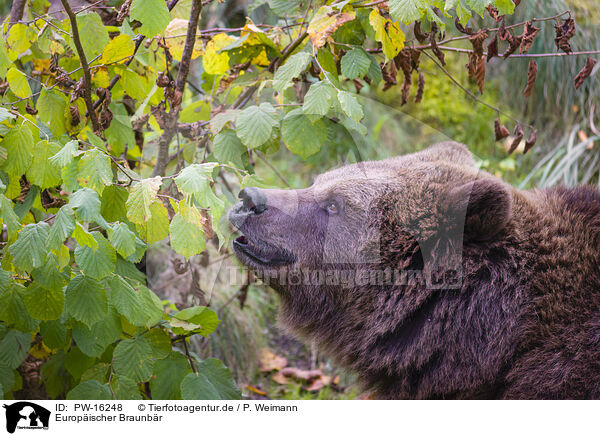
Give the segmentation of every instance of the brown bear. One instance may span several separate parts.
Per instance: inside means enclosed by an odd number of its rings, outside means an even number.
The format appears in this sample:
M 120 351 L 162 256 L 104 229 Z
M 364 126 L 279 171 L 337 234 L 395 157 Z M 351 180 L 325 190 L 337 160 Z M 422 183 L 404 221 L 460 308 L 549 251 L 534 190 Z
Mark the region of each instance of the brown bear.
M 357 374 L 364 387 L 381 399 L 454 399 L 459 398 L 512 399 L 600 398 L 600 192 L 590 187 L 521 191 L 476 168 L 471 153 L 461 144 L 446 141 L 420 152 L 381 161 L 351 164 L 318 176 L 311 188 L 292 190 L 242 189 L 241 201 L 229 211 L 229 221 L 243 233 L 233 243 L 236 256 L 274 289 L 281 296 L 280 322 L 301 339 L 312 341 L 317 347 Z

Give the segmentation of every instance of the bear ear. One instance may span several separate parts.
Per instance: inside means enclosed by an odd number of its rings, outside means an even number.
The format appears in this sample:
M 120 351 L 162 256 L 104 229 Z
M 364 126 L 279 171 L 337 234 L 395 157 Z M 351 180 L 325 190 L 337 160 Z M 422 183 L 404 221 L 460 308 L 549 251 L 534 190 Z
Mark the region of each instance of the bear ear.
M 499 179 L 488 177 L 470 182 L 450 190 L 448 197 L 448 211 L 452 221 L 459 223 L 464 222 L 464 240 L 489 240 L 499 233 L 507 224 L 511 218 L 512 212 L 512 195 L 507 185 Z
M 434 144 L 421 152 L 423 159 L 429 161 L 442 161 L 449 162 L 461 165 L 474 166 L 475 162 L 471 153 L 465 145 L 457 142 L 449 141 Z

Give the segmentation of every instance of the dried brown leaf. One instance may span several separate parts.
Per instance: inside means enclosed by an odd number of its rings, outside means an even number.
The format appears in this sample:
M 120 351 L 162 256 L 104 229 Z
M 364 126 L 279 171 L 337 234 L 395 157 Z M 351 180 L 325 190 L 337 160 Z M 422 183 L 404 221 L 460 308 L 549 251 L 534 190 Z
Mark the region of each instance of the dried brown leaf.
M 569 16 L 562 24 L 559 23 L 555 24 L 555 42 L 557 49 L 564 51 L 566 53 L 571 53 L 572 49 L 569 40 L 576 34 L 575 24 L 574 20 Z
M 442 65 L 442 66 L 446 66 L 445 60 L 445 56 L 443 52 L 439 47 L 437 44 L 436 38 L 436 34 L 433 30 L 431 31 L 429 40 L 430 40 L 431 49 L 434 54 L 438 59 Z
M 473 30 L 471 27 L 467 27 L 465 28 L 460 22 L 459 18 L 457 17 L 456 16 L 455 22 L 455 26 L 459 32 L 463 33 L 464 34 L 469 34 L 469 35 L 473 34 Z
M 499 18 L 499 13 L 497 9 L 492 5 L 490 4 L 486 8 L 491 17 L 495 20 L 498 20 Z
M 410 75 L 408 76 L 404 76 L 403 82 L 401 88 L 401 105 L 403 105 L 407 103 L 409 99 L 410 95 L 411 82 L 411 77 Z
M 475 73 L 475 77 L 480 93 L 483 93 L 485 81 L 485 72 L 486 68 L 485 57 L 482 55 L 477 58 Z
M 535 144 L 537 139 L 537 129 L 534 129 L 527 140 L 526 141 L 523 153 L 527 153 Z
M 525 23 L 523 34 L 521 36 L 521 40 L 520 49 L 521 53 L 526 53 L 530 48 L 532 44 L 535 37 L 540 30 L 540 28 L 535 28 L 530 20 Z
M 419 73 L 418 80 L 418 85 L 414 100 L 415 103 L 420 103 L 422 100 L 424 92 L 425 81 L 425 77 L 423 73 Z
M 520 144 L 523 138 L 524 134 L 522 127 L 518 124 L 515 127 L 513 134 L 513 140 L 511 143 L 509 147 L 508 154 L 509 154 L 513 153 Z
M 528 72 L 528 76 L 526 88 L 525 87 L 524 94 L 525 98 L 529 97 L 533 89 L 533 87 L 535 83 L 536 78 L 538 69 L 537 63 L 534 59 L 529 62 Z
M 416 38 L 420 43 L 424 42 L 429 36 L 429 32 L 423 32 L 421 29 L 421 22 L 417 20 L 414 24 L 413 31 Z
M 483 44 L 488 35 L 487 34 L 487 33 L 480 29 L 477 33 L 469 37 L 469 41 L 471 42 L 473 49 L 474 53 L 479 57 L 483 55 Z
M 487 62 L 489 62 L 493 57 L 497 57 L 498 55 L 498 37 L 496 34 L 493 39 L 490 42 L 487 47 Z
M 594 59 L 588 56 L 586 60 L 586 64 L 579 72 L 575 78 L 574 81 L 575 88 L 578 89 L 582 85 L 586 78 L 590 75 L 592 71 L 594 66 L 598 61 L 597 59 Z
M 260 364 L 260 371 L 265 372 L 269 372 L 275 370 L 281 370 L 286 367 L 287 363 L 287 358 L 277 355 L 267 348 L 264 348 L 261 353 Z
M 287 367 L 280 370 L 280 372 L 283 376 L 295 378 L 295 379 L 305 381 L 310 381 L 321 377 L 324 375 L 320 369 L 310 370 L 304 370 L 299 368 L 293 367 Z
M 499 141 L 509 136 L 509 132 L 507 128 L 501 124 L 499 119 L 496 119 L 494 123 L 495 141 Z

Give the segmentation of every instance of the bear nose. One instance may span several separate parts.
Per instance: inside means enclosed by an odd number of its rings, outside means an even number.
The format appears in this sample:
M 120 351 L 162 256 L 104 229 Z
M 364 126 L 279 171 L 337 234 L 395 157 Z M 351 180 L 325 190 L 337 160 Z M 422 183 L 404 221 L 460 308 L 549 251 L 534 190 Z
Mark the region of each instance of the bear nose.
M 251 211 L 255 214 L 258 215 L 264 212 L 267 208 L 267 201 L 266 196 L 262 193 L 260 189 L 255 187 L 250 187 L 242 189 L 239 193 L 239 197 L 242 201 L 243 205 L 245 209 Z

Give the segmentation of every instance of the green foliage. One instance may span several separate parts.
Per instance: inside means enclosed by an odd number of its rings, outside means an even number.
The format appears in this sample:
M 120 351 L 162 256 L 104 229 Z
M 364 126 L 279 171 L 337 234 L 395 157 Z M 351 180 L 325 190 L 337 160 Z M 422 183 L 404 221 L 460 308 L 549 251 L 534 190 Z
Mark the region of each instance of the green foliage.
M 183 59 L 182 37 L 190 11 L 189 2 L 170 11 L 163 0 L 133 0 L 121 24 L 103 22 L 103 17 L 89 8 L 76 12 L 78 31 L 92 76 L 88 84 L 69 19 L 48 12 L 49 2 L 27 2 L 28 22 L 5 26 L 0 50 L 0 219 L 4 229 L 0 243 L 0 395 L 9 399 L 21 386 L 16 370 L 28 354 L 42 361 L 41 377 L 50 398 L 87 399 L 240 399 L 240 394 L 227 367 L 211 357 L 202 360 L 186 350 L 191 337 L 209 337 L 221 328 L 217 314 L 210 307 L 194 306 L 181 310 L 159 299 L 136 268 L 149 246 L 167 238 L 171 248 L 187 260 L 205 251 L 209 243 L 221 249 L 229 232 L 222 222 L 223 213 L 232 199 L 228 181 L 236 178 L 241 186 L 263 183 L 255 173 L 256 157 L 270 159 L 280 148 L 308 161 L 348 151 L 338 144 L 366 133 L 364 99 L 357 96 L 358 83 L 374 91 L 382 84 L 382 71 L 404 47 L 406 26 L 416 21 L 443 23 L 431 7 L 464 21 L 493 3 L 502 13 L 512 13 L 513 1 L 439 1 L 389 0 L 389 12 L 380 4 L 348 2 L 306 4 L 288 0 L 257 1 L 254 5 L 275 21 L 273 26 L 258 26 L 249 20 L 241 29 L 199 34 L 190 59 Z M 275 96 L 272 104 L 258 99 L 268 94 Z M 191 62 L 193 81 L 183 73 Z M 193 82 L 200 92 L 178 85 Z M 110 9 L 116 3 L 108 2 L 101 7 Z M 218 2 L 204 7 L 225 7 Z

